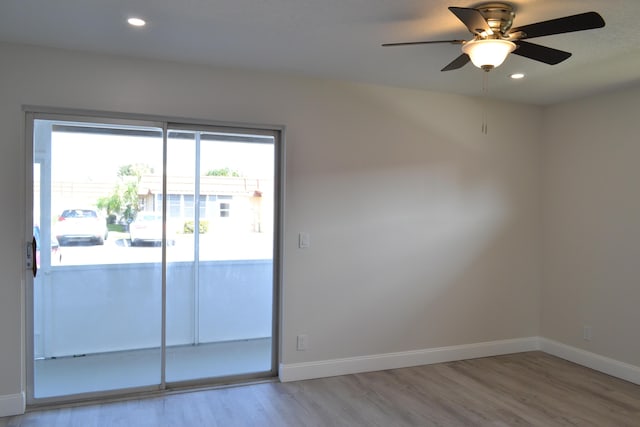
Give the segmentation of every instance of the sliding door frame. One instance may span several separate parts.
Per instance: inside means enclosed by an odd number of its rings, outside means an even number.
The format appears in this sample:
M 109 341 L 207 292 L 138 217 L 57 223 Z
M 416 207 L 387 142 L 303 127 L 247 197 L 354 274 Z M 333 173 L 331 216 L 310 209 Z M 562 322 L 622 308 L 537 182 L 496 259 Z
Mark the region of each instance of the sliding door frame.
M 266 135 L 274 137 L 274 171 L 273 246 L 271 368 L 267 373 L 249 374 L 224 377 L 221 381 L 226 384 L 277 376 L 281 349 L 281 299 L 283 260 L 283 246 L 285 154 L 285 127 L 278 125 L 235 123 L 161 116 L 30 106 L 24 106 L 25 174 L 25 231 L 22 252 L 32 237 L 34 201 L 33 197 L 34 181 L 33 172 L 35 156 L 34 147 L 34 124 L 36 120 L 43 120 L 98 124 L 157 128 L 163 130 L 163 163 L 162 186 L 164 195 L 167 189 L 167 141 L 169 129 L 206 131 L 238 134 Z M 137 396 L 162 393 L 173 390 L 219 383 L 215 378 L 166 383 L 166 328 L 167 260 L 166 245 L 162 245 L 162 254 L 161 363 L 160 383 L 156 385 L 52 397 L 38 398 L 34 396 L 35 353 L 34 342 L 34 277 L 24 264 L 23 270 L 25 327 L 24 343 L 27 406 L 32 407 L 105 399 L 124 396 Z M 162 217 L 167 218 L 167 197 L 162 197 Z M 163 238 L 166 242 L 166 226 L 163 231 Z

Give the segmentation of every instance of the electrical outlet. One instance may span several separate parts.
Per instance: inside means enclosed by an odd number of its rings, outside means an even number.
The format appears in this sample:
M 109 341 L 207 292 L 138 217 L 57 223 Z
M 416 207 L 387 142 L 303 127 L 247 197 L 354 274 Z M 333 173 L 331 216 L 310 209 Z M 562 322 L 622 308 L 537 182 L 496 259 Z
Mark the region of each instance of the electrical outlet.
M 308 349 L 308 336 L 304 334 L 297 336 L 297 351 L 304 351 Z
M 583 339 L 586 341 L 591 341 L 592 339 L 592 330 L 591 326 L 586 326 L 586 324 L 583 328 Z

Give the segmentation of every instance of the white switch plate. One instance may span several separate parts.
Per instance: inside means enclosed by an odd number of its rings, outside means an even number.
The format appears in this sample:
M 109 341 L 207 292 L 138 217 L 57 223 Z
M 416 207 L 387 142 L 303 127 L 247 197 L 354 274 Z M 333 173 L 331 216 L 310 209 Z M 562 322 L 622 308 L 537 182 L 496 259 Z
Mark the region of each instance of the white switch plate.
M 308 337 L 307 335 L 303 334 L 297 336 L 296 349 L 299 351 L 304 351 L 308 349 L 309 342 Z
M 310 246 L 310 237 L 309 233 L 305 232 L 300 232 L 299 235 L 299 248 L 303 249 L 305 248 L 309 248 Z

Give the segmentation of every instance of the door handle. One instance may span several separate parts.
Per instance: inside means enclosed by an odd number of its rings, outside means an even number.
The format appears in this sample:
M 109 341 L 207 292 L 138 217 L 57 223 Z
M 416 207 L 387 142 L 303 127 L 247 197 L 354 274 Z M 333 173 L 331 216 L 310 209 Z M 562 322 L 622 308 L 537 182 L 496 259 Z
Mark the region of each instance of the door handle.
M 34 256 L 32 267 L 33 275 L 34 279 L 36 277 L 38 268 L 37 263 L 37 245 L 35 235 L 32 240 L 32 252 Z

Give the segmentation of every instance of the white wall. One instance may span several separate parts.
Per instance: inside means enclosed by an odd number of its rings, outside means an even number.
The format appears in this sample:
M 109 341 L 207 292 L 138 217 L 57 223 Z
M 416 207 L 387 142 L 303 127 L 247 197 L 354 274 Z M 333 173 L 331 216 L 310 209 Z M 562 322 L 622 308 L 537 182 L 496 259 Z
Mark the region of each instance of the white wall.
M 489 103 L 489 136 L 481 135 L 482 101 L 471 98 L 411 90 L 224 70 L 11 45 L 0 45 L 0 187 L 3 213 L 0 227 L 0 396 L 11 396 L 22 391 L 22 363 L 21 242 L 24 238 L 24 182 L 25 166 L 22 104 L 190 117 L 213 120 L 287 125 L 286 202 L 282 361 L 289 364 L 533 336 L 539 333 L 540 135 L 541 109 L 506 103 Z M 295 350 L 296 334 L 309 334 L 310 349 L 302 353 Z M 311 233 L 311 248 L 296 249 L 299 230 Z
M 640 341 L 637 334 L 640 321 L 640 143 L 638 139 L 640 86 L 615 93 L 550 107 L 545 111 L 544 176 L 544 270 L 541 311 L 543 336 L 585 350 L 640 367 Z M 592 327 L 592 341 L 583 340 L 583 326 Z

